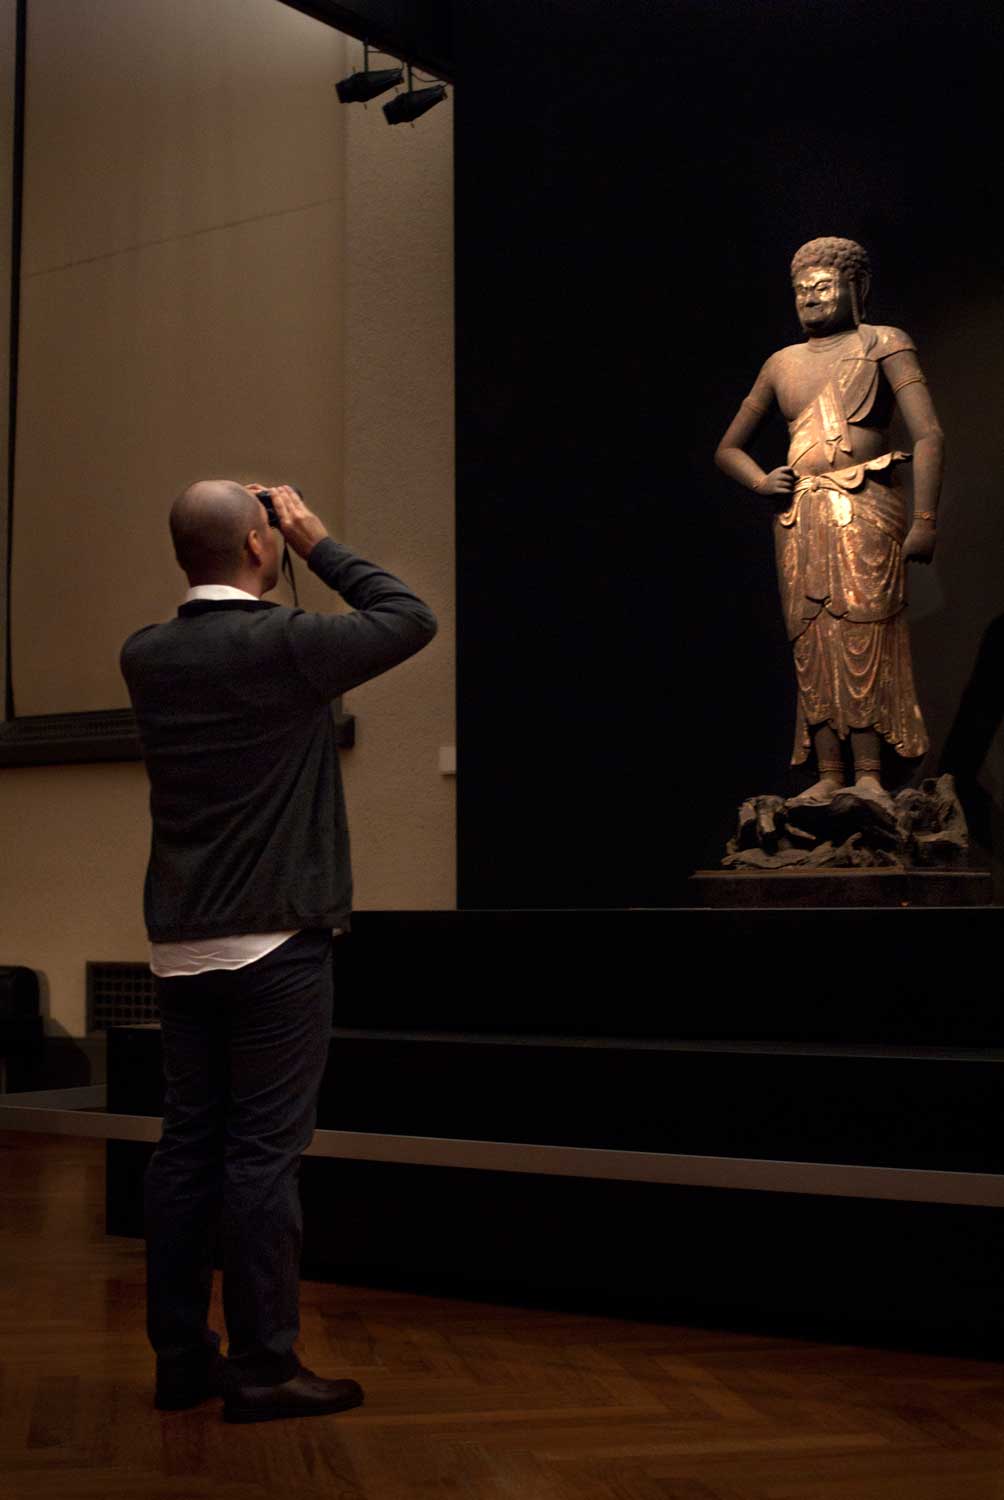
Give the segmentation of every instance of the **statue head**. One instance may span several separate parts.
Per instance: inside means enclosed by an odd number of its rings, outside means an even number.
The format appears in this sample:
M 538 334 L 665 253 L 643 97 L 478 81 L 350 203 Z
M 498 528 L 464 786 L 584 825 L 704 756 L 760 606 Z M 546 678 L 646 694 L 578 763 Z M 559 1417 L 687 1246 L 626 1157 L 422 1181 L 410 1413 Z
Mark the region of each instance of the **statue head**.
M 870 265 L 866 251 L 857 242 L 839 237 L 821 237 L 808 242 L 797 250 L 790 265 L 798 317 L 805 332 L 818 337 L 842 331 L 861 322 L 870 286 Z

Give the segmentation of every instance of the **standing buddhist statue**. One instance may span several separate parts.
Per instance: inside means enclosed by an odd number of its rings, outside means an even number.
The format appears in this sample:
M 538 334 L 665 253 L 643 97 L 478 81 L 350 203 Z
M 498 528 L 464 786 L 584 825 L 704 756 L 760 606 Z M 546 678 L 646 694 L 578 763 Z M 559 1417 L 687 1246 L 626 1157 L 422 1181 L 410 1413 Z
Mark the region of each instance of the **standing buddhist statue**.
M 885 799 L 880 772 L 880 746 L 883 738 L 904 758 L 920 757 L 929 745 L 914 686 L 905 613 L 904 565 L 908 561 L 929 563 L 935 551 L 935 519 L 943 472 L 944 440 L 913 343 L 903 330 L 862 322 L 871 277 L 866 253 L 856 242 L 830 237 L 812 240 L 797 251 L 791 266 L 796 312 L 807 339 L 774 352 L 765 364 L 718 447 L 715 460 L 723 471 L 773 504 L 777 570 L 784 618 L 792 647 L 799 690 L 793 764 L 803 763 L 814 749 L 819 777 L 797 802 L 826 803 L 844 783 L 849 759 L 858 796 Z M 775 401 L 787 423 L 790 436 L 787 464 L 765 473 L 745 450 Z M 913 452 L 890 451 L 889 428 L 897 408 L 903 420 Z M 913 460 L 914 515 L 909 523 L 899 470 Z

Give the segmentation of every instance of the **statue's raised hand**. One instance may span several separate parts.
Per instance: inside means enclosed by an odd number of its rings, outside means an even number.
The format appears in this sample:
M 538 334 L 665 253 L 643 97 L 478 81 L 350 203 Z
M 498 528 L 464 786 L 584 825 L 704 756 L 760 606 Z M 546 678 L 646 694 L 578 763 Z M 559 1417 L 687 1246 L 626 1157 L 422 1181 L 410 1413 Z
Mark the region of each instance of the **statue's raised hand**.
M 787 465 L 776 468 L 762 476 L 755 486 L 756 493 L 770 496 L 790 496 L 794 489 L 797 477 L 793 468 Z
M 902 558 L 904 562 L 912 561 L 926 564 L 930 563 L 934 555 L 936 543 L 936 529 L 931 521 L 914 521 L 903 543 Z

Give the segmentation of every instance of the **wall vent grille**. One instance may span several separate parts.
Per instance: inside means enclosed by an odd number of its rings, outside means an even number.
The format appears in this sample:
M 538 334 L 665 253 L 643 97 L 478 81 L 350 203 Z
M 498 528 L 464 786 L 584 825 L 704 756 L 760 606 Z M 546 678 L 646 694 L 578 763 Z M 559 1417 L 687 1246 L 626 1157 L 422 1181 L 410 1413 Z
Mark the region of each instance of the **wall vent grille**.
M 87 1029 L 89 1033 L 104 1030 L 111 1026 L 120 1026 L 159 1023 L 160 1017 L 156 1002 L 155 981 L 146 963 L 88 961 L 86 966 L 87 980 Z

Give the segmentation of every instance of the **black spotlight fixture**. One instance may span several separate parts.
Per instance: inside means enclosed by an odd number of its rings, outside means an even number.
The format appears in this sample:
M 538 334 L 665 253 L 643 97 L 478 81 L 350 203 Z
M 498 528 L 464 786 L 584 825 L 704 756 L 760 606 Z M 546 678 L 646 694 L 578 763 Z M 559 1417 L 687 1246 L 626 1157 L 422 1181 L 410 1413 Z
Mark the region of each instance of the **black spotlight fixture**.
M 408 85 L 406 92 L 399 94 L 382 107 L 388 123 L 393 125 L 408 122 L 412 122 L 447 97 L 445 84 L 439 83 L 417 90 L 413 88 L 411 63 L 407 65 Z
M 369 66 L 369 46 L 364 41 L 364 66 L 362 72 L 356 72 L 336 84 L 336 92 L 341 103 L 364 103 L 392 88 L 399 86 L 403 80 L 403 69 L 399 66 L 395 68 L 371 70 Z

